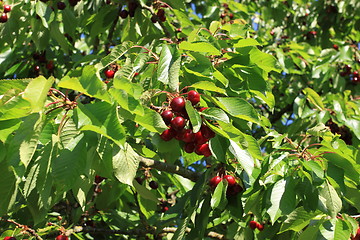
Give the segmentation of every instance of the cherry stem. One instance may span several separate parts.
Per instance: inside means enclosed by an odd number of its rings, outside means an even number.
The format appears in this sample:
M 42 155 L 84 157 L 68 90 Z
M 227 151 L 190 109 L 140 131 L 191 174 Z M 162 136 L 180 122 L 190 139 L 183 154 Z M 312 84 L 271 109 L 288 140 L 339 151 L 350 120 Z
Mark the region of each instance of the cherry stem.
M 58 93 L 66 99 L 67 99 L 66 95 L 60 91 L 54 88 L 50 88 L 51 91 L 54 91 Z
M 159 57 L 152 51 L 145 47 L 137 45 L 130 47 L 133 48 L 140 48 L 145 49 L 148 53 L 152 54 L 152 56 L 156 59 L 154 60 L 159 61 Z
M 50 103 L 45 106 L 45 107 L 49 107 L 50 105 L 59 103 L 62 101 L 60 100 L 56 101 Z

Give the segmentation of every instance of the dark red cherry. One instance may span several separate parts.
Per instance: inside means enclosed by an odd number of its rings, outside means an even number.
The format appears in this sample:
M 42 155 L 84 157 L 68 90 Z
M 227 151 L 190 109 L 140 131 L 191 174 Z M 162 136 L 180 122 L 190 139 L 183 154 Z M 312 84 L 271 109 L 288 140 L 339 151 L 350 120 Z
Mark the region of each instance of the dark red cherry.
M 209 183 L 211 187 L 215 188 L 222 180 L 223 179 L 219 176 L 214 176 L 214 177 L 210 179 Z
M 168 125 L 170 124 L 172 119 L 174 115 L 172 111 L 169 110 L 165 110 L 165 111 L 161 113 L 161 115 L 165 123 Z
M 64 235 L 58 235 L 56 238 L 56 240 L 68 240 L 68 237 Z
M 187 143 L 194 142 L 195 138 L 195 136 L 192 130 L 190 129 L 186 129 L 182 131 L 182 141 L 186 142 Z
M 185 152 L 190 153 L 194 152 L 195 147 L 195 143 L 189 142 L 191 143 L 186 143 L 184 147 Z
M 198 145 L 206 143 L 208 140 L 208 139 L 204 137 L 201 131 L 196 132 L 198 133 L 194 133 L 195 143 Z
M 196 145 L 195 149 L 195 153 L 199 155 L 205 155 L 203 156 L 208 157 L 212 155 L 211 150 L 210 152 L 209 144 L 203 144 L 199 145 Z
M 185 101 L 183 97 L 175 97 L 171 102 L 170 107 L 171 105 L 172 110 L 176 112 L 181 112 L 185 107 Z
M 257 228 L 258 223 L 257 222 L 252 220 L 252 221 L 249 222 L 249 225 L 251 229 L 253 229 Z
M 0 17 L 0 23 L 4 23 L 8 21 L 8 17 L 6 13 L 2 13 Z
M 60 10 L 64 10 L 66 8 L 66 4 L 63 2 L 58 2 L 57 4 L 57 8 Z
M 192 90 L 188 92 L 188 97 L 187 97 L 190 102 L 194 105 L 195 105 L 200 102 L 200 94 L 197 92 L 193 90 Z
M 171 125 L 175 130 L 180 131 L 185 127 L 185 119 L 183 118 L 184 117 L 179 116 L 175 117 L 175 118 L 171 120 Z
M 176 134 L 176 132 L 172 129 L 167 129 L 159 136 L 165 141 L 170 141 Z
M 128 17 L 129 13 L 127 10 L 123 9 L 124 10 L 121 10 L 119 14 L 122 19 L 126 19 Z
M 211 138 L 215 137 L 215 133 L 207 126 L 206 125 L 202 125 L 200 130 L 202 134 L 203 137 L 207 139 L 211 139 Z
M 149 185 L 152 189 L 157 189 L 159 186 L 157 182 L 155 181 L 151 181 L 150 180 Z
M 264 227 L 264 225 L 259 223 L 258 222 L 257 226 L 256 226 L 259 231 L 263 231 Z
M 230 175 L 225 175 L 224 178 L 228 182 L 228 186 L 231 186 L 236 184 L 236 181 L 234 177 Z
M 4 12 L 5 13 L 7 13 L 11 11 L 11 6 L 9 5 L 5 5 L 3 6 Z

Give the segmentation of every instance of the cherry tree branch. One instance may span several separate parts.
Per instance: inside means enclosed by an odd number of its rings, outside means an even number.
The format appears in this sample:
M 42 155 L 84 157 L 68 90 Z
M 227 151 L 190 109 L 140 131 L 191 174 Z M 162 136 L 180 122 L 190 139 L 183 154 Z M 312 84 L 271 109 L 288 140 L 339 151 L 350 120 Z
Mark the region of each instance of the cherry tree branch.
M 158 161 L 156 160 L 141 157 L 140 161 L 144 166 L 153 168 L 161 171 L 165 171 L 165 172 L 177 174 L 183 177 L 195 182 L 199 179 L 200 175 L 198 172 L 194 172 L 183 167 L 178 166 L 176 165 Z
M 5 220 L 10 223 L 14 224 L 18 227 L 23 229 L 23 230 L 27 232 L 31 235 L 35 237 L 36 237 L 37 240 L 43 240 L 36 232 L 35 230 L 31 228 L 26 225 L 22 225 L 22 224 L 16 222 L 16 221 L 9 219 Z

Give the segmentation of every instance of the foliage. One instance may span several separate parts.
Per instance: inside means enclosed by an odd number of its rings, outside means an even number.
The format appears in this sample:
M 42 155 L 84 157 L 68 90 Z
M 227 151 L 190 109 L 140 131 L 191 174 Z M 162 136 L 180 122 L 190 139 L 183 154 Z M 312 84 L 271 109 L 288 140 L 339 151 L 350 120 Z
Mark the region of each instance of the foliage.
M 358 69 L 360 62 L 360 2 L 356 0 L 278 1 L 274 0 L 212 1 L 126 1 L 122 0 L 66 1 L 66 9 L 59 9 L 58 1 L 0 0 L 0 10 L 5 3 L 12 6 L 7 22 L 0 23 L 0 113 L 0 223 L 1 237 L 14 236 L 19 239 L 53 239 L 61 233 L 76 239 L 348 239 L 356 234 L 360 209 L 360 94 Z M 189 118 L 186 128 L 198 133 L 204 124 L 217 135 L 207 141 L 212 155 L 207 157 L 185 151 L 183 142 L 175 139 L 164 141 L 161 135 L 168 127 L 159 113 L 168 108 L 173 97 L 185 96 L 190 89 L 201 93 L 200 103 L 194 105 L 187 101 L 184 114 Z M 229 194 L 230 182 L 222 181 L 214 186 L 208 183 L 215 176 L 233 175 L 242 190 L 239 194 Z M 257 221 L 264 229 L 249 228 L 249 221 Z M 130 11 L 127 18 L 119 15 L 124 8 Z M 103 72 L 108 69 L 116 74 L 107 78 Z

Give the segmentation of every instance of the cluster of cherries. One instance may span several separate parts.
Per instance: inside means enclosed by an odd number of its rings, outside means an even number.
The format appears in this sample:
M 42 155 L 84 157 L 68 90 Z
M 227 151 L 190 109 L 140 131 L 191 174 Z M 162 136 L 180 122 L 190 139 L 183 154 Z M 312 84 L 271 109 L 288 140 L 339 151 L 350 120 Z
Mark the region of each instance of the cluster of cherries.
M 156 23 L 159 19 L 159 21 L 164 22 L 166 21 L 165 10 L 161 8 L 159 9 L 158 9 L 157 13 L 151 17 L 151 21 L 154 23 Z
M 126 19 L 128 16 L 133 17 L 135 16 L 135 11 L 138 7 L 138 6 L 137 2 L 132 2 L 131 0 L 128 4 L 128 10 L 124 9 L 120 11 L 119 15 L 122 19 Z
M 212 189 L 215 189 L 218 184 L 223 180 L 226 180 L 228 183 L 227 192 L 227 196 L 234 196 L 243 191 L 243 189 L 236 181 L 235 177 L 231 175 L 225 175 L 222 177 L 218 176 L 214 176 L 214 177 L 210 179 L 209 184 Z
M 4 23 L 8 21 L 8 18 L 7 13 L 11 11 L 11 6 L 9 5 L 3 5 L 3 12 L 0 17 L 0 23 Z
M 52 73 L 53 72 L 55 67 L 53 59 L 48 61 L 46 58 L 46 54 L 44 50 L 43 52 L 39 53 L 34 53 L 33 55 L 33 59 L 38 62 L 33 66 L 33 69 L 32 69 L 35 75 L 38 76 L 42 71 L 43 67 L 41 67 L 42 65 L 46 67 L 48 73 Z
M 249 227 L 254 230 L 256 228 L 260 231 L 262 231 L 264 229 L 264 225 L 256 221 L 253 220 L 249 222 Z
M 352 75 L 352 80 L 350 80 L 354 83 L 360 83 L 360 76 L 359 72 L 355 70 L 355 71 L 352 72 L 352 69 L 350 65 L 345 65 L 342 70 L 344 71 L 340 72 L 340 76 L 344 77 Z
M 215 137 L 215 133 L 206 125 L 202 125 L 199 132 L 194 133 L 190 127 L 186 128 L 187 122 L 189 118 L 185 108 L 185 104 L 186 100 L 181 95 L 172 99 L 170 103 L 170 108 L 162 112 L 161 115 L 164 121 L 169 127 L 159 136 L 165 141 L 169 141 L 174 138 L 185 143 L 184 148 L 185 152 L 190 153 L 194 152 L 199 155 L 203 155 L 207 157 L 211 156 L 212 154 L 210 150 L 208 142 L 211 138 Z M 194 90 L 192 90 L 187 93 L 187 98 L 194 106 L 200 102 L 200 94 Z M 207 108 L 199 108 L 200 112 Z
M 228 4 L 225 3 L 223 4 L 224 10 L 221 14 L 220 17 L 222 19 L 222 23 L 226 23 L 226 19 L 229 18 L 227 19 L 233 20 L 234 16 L 234 14 L 230 12 L 230 10 Z

